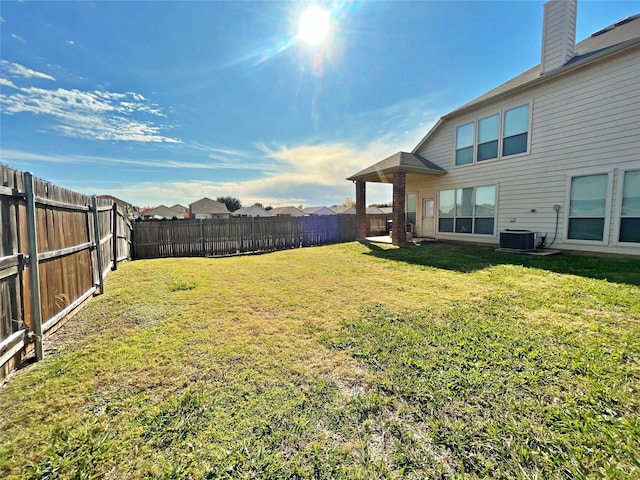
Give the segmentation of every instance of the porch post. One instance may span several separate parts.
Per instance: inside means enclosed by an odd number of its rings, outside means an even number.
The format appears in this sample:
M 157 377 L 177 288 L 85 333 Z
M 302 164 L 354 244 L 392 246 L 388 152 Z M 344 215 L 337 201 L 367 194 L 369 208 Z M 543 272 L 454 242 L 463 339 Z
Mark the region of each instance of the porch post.
M 356 181 L 356 210 L 357 232 L 357 239 L 366 238 L 367 234 L 366 202 L 366 183 L 363 181 Z
M 406 219 L 405 206 L 406 178 L 406 173 L 401 171 L 396 171 L 393 175 L 393 192 L 392 233 L 392 243 L 395 245 L 401 245 L 406 243 L 406 227 L 405 223 Z

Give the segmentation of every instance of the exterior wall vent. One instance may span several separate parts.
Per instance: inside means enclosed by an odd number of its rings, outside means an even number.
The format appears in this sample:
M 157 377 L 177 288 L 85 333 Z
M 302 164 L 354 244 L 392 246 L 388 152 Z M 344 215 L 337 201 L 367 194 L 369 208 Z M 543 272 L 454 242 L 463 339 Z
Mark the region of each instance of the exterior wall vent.
M 531 251 L 536 249 L 536 233 L 528 230 L 511 229 L 507 229 L 499 233 L 499 248 L 522 251 Z

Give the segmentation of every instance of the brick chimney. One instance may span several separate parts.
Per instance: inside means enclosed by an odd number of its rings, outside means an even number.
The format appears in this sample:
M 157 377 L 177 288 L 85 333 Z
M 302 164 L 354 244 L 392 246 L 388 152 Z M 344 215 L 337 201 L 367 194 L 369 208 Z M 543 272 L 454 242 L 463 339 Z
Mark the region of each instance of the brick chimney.
M 544 4 L 541 62 L 541 75 L 561 67 L 573 58 L 574 53 L 576 29 L 577 7 L 577 0 L 551 0 Z

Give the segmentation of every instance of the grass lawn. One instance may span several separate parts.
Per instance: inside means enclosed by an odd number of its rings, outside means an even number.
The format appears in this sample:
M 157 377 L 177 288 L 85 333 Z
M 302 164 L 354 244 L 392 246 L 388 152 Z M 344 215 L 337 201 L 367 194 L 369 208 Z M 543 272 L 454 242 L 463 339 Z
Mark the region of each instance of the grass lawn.
M 137 261 L 122 265 L 107 278 L 106 289 L 48 341 L 45 361 L 21 369 L 0 391 L 0 478 L 278 478 L 374 479 L 379 478 L 640 478 L 640 260 L 609 260 L 571 256 L 529 257 L 443 244 L 401 248 L 351 243 L 242 257 Z

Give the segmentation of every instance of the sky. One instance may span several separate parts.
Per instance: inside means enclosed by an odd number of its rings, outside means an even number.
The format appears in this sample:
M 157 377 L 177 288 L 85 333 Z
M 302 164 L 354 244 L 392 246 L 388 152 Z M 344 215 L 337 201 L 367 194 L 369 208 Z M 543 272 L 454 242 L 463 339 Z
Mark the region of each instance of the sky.
M 234 196 L 246 207 L 258 201 L 266 206 L 341 204 L 355 195 L 355 186 L 345 178 L 399 151 L 411 151 L 441 116 L 528 69 L 540 62 L 543 1 L 455 1 L 253 2 L 249 1 L 45 2 L 0 1 L 0 162 L 76 192 L 113 195 L 140 207 L 191 203 L 203 197 Z M 621 18 L 640 12 L 640 0 L 602 1 L 578 1 L 577 41 Z M 328 11 L 329 31 L 319 44 L 308 44 L 299 28 L 301 15 L 313 5 Z M 391 185 L 367 184 L 367 204 L 391 202 Z

